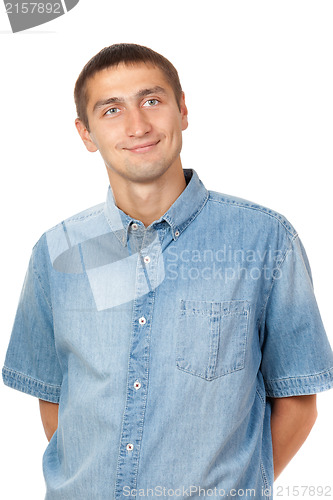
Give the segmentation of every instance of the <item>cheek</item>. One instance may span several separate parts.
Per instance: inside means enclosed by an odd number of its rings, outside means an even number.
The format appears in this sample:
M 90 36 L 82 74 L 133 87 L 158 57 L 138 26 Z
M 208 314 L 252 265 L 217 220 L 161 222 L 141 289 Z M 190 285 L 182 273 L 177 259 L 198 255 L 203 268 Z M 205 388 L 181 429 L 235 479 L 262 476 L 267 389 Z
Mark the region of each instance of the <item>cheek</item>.
M 100 148 L 99 146 L 100 151 L 104 151 L 113 150 L 120 141 L 119 132 L 117 135 L 117 131 L 113 128 L 115 127 L 107 127 L 109 128 L 104 128 L 97 136 L 97 140 L 99 144 Z
M 181 141 L 182 135 L 182 124 L 181 119 L 176 119 L 178 118 L 174 119 L 171 125 L 172 133 L 173 136 L 177 142 Z
M 162 131 L 168 136 L 172 137 L 177 136 L 181 134 L 182 128 L 181 117 L 176 116 L 173 114 L 165 116 L 158 119 L 155 123 L 156 128 Z

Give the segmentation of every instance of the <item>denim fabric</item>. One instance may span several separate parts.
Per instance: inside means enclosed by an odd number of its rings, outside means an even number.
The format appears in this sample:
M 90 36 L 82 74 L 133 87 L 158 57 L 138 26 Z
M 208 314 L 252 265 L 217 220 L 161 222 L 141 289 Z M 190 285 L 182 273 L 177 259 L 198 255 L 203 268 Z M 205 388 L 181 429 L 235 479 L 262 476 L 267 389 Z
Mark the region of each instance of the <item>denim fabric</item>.
M 241 199 L 206 190 L 195 171 L 183 170 L 188 186 L 166 213 L 147 228 L 117 208 L 110 187 L 106 202 L 66 220 L 43 234 L 34 247 L 22 292 L 3 370 L 3 381 L 9 386 L 42 399 L 59 403 L 59 425 L 43 455 L 43 470 L 47 488 L 46 500 L 98 500 L 158 496 L 169 498 L 225 496 L 256 498 L 272 498 L 273 469 L 270 427 L 270 398 L 318 393 L 333 386 L 333 356 L 320 316 L 314 295 L 311 274 L 305 251 L 295 230 L 285 218 L 276 212 Z

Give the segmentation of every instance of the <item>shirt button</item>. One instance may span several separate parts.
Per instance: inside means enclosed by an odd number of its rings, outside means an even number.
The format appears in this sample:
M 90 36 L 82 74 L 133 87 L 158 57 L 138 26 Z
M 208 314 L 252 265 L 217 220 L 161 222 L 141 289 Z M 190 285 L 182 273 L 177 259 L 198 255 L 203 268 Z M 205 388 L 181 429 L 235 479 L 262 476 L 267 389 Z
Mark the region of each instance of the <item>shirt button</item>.
M 142 316 L 139 320 L 139 322 L 142 326 L 143 325 L 146 323 L 146 319 L 143 317 Z
M 131 227 L 132 227 L 133 230 L 137 230 L 138 228 L 138 224 L 137 223 L 133 223 Z
M 147 265 L 149 263 L 151 259 L 149 258 L 151 257 L 148 256 L 144 257 L 144 261 Z
M 175 232 L 175 236 L 178 237 L 180 233 L 177 229 Z
M 133 451 L 134 447 L 133 444 L 129 443 L 126 447 L 127 451 Z
M 141 384 L 137 379 L 134 384 L 134 388 L 137 390 L 141 388 Z

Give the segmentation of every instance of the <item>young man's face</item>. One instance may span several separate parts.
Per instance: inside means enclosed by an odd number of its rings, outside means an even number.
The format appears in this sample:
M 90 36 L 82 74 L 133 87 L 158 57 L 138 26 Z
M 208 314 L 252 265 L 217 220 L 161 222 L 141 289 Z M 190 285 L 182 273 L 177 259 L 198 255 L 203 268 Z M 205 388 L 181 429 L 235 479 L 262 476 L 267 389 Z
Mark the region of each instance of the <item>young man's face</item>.
M 160 69 L 146 64 L 137 64 L 133 66 L 127 66 L 122 64 L 117 67 L 102 70 L 93 76 L 87 83 L 87 93 L 88 97 L 87 110 L 90 132 L 86 128 L 80 121 L 76 119 L 76 126 L 88 150 L 93 152 L 99 150 L 111 174 L 135 182 L 148 182 L 159 177 L 171 167 L 180 166 L 180 153 L 182 145 L 182 131 L 187 128 L 187 111 L 183 95 L 179 108 L 172 88 L 167 81 Z

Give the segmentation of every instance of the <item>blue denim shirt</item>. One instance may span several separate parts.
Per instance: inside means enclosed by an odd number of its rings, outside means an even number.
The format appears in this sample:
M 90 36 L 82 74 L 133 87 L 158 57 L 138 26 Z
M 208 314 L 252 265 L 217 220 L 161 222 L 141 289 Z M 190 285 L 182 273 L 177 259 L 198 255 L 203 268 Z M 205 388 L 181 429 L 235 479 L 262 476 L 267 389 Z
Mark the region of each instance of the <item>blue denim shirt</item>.
M 273 468 L 270 426 L 271 398 L 318 393 L 333 386 L 333 356 L 315 300 L 310 269 L 303 246 L 294 228 L 278 213 L 245 200 L 206 190 L 195 171 L 184 170 L 187 187 L 166 213 L 147 228 L 117 208 L 110 187 L 106 202 L 66 220 L 43 234 L 34 247 L 22 292 L 3 370 L 3 381 L 9 386 L 48 401 L 59 403 L 59 425 L 44 453 L 43 470 L 47 488 L 46 500 L 71 499 L 98 500 L 158 496 L 169 498 L 224 496 L 262 498 L 272 498 Z

